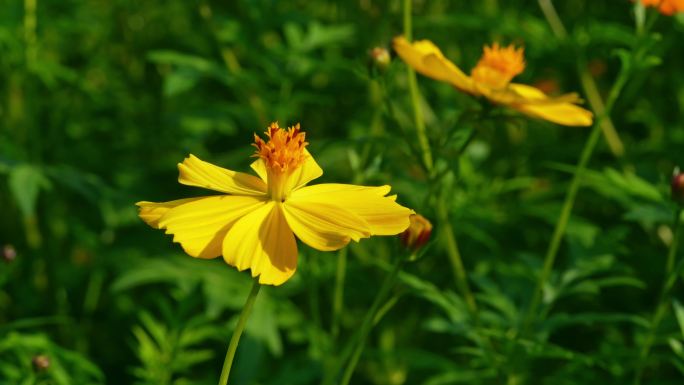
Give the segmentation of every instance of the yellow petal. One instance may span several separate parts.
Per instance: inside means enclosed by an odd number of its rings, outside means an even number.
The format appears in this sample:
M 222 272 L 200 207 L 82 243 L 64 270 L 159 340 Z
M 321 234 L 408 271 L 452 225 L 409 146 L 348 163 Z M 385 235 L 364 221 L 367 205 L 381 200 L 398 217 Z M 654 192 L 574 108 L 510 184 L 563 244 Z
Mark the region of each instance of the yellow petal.
M 409 225 L 409 216 L 414 212 L 396 203 L 396 195 L 385 196 L 390 190 L 390 186 L 370 187 L 345 184 L 319 184 L 301 188 L 292 193 L 289 201 L 301 202 L 305 204 L 312 202 L 320 204 L 333 203 L 341 205 L 347 210 L 364 219 L 368 224 L 372 235 L 393 235 L 404 231 Z
M 482 94 L 488 98 L 493 102 L 499 104 L 507 105 L 527 115 L 537 118 L 543 119 L 554 123 L 569 126 L 589 126 L 593 124 L 593 114 L 589 111 L 576 105 L 581 99 L 574 93 L 562 95 L 557 97 L 549 97 L 540 90 L 531 86 L 514 83 L 510 83 L 506 89 L 496 90 L 490 89 L 482 90 Z
M 437 80 L 447 82 L 459 89 L 466 92 L 472 93 L 473 89 L 472 84 L 472 80 L 464 73 L 452 62 L 445 58 L 440 49 L 428 40 L 422 40 L 411 43 L 406 40 L 403 36 L 399 36 L 393 39 L 393 46 L 398 55 L 410 66 L 419 73 Z
M 576 104 L 582 102 L 581 98 L 575 93 L 570 93 L 554 97 L 550 97 L 536 87 L 517 83 L 512 83 L 507 87 L 515 93 L 519 101 L 524 101 L 528 103 L 536 103 L 541 104 L 550 103 L 554 104 L 563 103 L 571 103 Z
M 158 220 L 158 228 L 166 228 L 166 233 L 174 235 L 174 242 L 180 243 L 186 253 L 194 257 L 203 258 L 214 258 L 221 255 L 223 238 L 237 220 L 259 207 L 265 205 L 265 199 L 251 196 L 242 196 L 220 195 L 193 199 L 170 209 Z M 170 202 L 158 204 L 164 205 Z
M 139 217 L 149 225 L 154 228 L 160 229 L 158 222 L 160 218 L 164 215 L 171 209 L 182 204 L 188 203 L 202 198 L 188 198 L 186 199 L 182 199 L 171 201 L 158 203 L 145 201 L 137 202 L 136 204 L 139 208 Z
M 250 167 L 255 171 L 257 175 L 261 178 L 263 182 L 267 184 L 268 182 L 268 174 L 266 166 L 264 161 L 260 158 L 258 158 L 258 159 L 251 163 Z
M 370 227 L 364 219 L 336 204 L 342 202 L 332 202 L 324 203 L 309 201 L 305 199 L 288 199 L 282 205 L 284 215 L 290 227 L 300 240 L 313 248 L 324 251 L 336 250 L 342 248 L 352 239 L 356 241 L 371 236 Z
M 521 112 L 531 116 L 549 121 L 557 124 L 569 126 L 591 126 L 593 123 L 593 113 L 576 105 L 568 103 L 560 103 L 558 104 L 518 104 L 510 106 Z
M 222 168 L 201 160 L 193 155 L 191 155 L 178 165 L 179 173 L 179 182 L 186 185 L 201 187 L 230 194 L 243 195 L 264 195 L 267 189 L 266 184 L 260 179 L 251 175 Z
M 294 236 L 284 217 L 279 205 L 274 202 L 270 201 L 239 220 L 228 233 L 223 243 L 223 253 L 225 261 L 229 264 L 236 267 L 241 271 L 250 268 L 253 277 L 259 276 L 259 284 L 279 285 L 283 283 L 293 275 L 296 269 L 297 259 L 297 248 Z

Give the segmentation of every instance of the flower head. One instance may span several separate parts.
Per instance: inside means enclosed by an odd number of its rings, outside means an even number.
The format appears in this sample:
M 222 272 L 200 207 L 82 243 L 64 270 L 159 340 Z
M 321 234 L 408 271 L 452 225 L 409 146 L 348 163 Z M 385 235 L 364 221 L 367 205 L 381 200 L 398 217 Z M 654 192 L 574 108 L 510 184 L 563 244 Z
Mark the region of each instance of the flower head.
M 684 0 L 641 0 L 641 3 L 646 7 L 657 7 L 660 13 L 664 15 L 671 16 L 675 14 L 680 12 L 684 12 Z
M 253 277 L 258 276 L 261 284 L 280 285 L 290 278 L 296 270 L 298 252 L 295 236 L 304 243 L 318 250 L 337 250 L 354 241 L 374 235 L 392 235 L 400 233 L 407 228 L 412 211 L 396 203 L 396 195 L 387 196 L 391 186 L 370 187 L 342 184 L 322 184 L 307 186 L 309 182 L 321 176 L 323 172 L 306 148 L 305 134 L 298 124 L 285 130 L 273 122 L 266 130 L 267 141 L 255 135 L 256 159 L 251 165 L 257 176 L 225 169 L 203 161 L 191 155 L 178 165 L 180 183 L 210 189 L 223 194 L 158 203 L 142 201 L 137 203 L 140 217 L 152 227 L 167 230 L 189 255 L 200 258 L 214 258 L 222 255 L 227 263 L 241 270 L 250 269 Z
M 497 89 L 505 88 L 515 76 L 523 72 L 525 65 L 523 48 L 516 49 L 513 45 L 504 48 L 500 47 L 498 43 L 494 43 L 491 47 L 485 45 L 483 55 L 475 67 L 471 70 L 471 77 L 476 83 L 485 84 L 492 88 Z
M 530 116 L 569 126 L 590 126 L 593 121 L 593 113 L 576 105 L 582 100 L 575 94 L 568 94 L 557 97 L 550 97 L 536 87 L 511 82 L 513 78 L 525 69 L 524 50 L 513 46 L 502 47 L 497 43 L 484 47 L 483 55 L 471 72 L 471 76 L 467 75 L 452 62 L 445 58 L 441 50 L 430 41 L 423 40 L 410 43 L 403 36 L 394 38 L 393 45 L 394 49 L 405 62 L 419 73 L 437 80 L 449 83 L 463 92 L 476 96 L 482 96 L 494 103 L 508 106 Z

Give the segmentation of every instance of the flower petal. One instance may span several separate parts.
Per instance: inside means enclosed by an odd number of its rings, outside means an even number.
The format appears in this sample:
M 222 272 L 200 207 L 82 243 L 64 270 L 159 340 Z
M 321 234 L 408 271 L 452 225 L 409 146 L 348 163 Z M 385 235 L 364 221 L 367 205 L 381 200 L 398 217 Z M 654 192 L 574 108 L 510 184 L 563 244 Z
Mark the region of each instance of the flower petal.
M 259 158 L 258 159 L 251 163 L 250 166 L 262 180 L 263 182 L 267 184 L 268 182 L 268 174 L 266 166 L 263 160 L 264 159 Z
M 243 195 L 264 195 L 267 190 L 266 184 L 257 177 L 247 174 L 225 169 L 203 161 L 191 154 L 184 162 L 178 164 L 179 174 L 179 183 L 187 185 L 201 187 L 230 194 Z
M 415 70 L 420 73 L 431 78 L 449 83 L 462 91 L 472 93 L 472 80 L 452 62 L 446 58 L 438 47 L 428 40 L 422 40 L 411 43 L 406 40 L 403 36 L 394 37 L 393 44 L 393 48 L 404 61 Z
M 557 104 L 517 104 L 510 106 L 530 116 L 546 120 L 558 124 L 568 126 L 591 126 L 593 123 L 593 113 L 576 105 L 568 103 L 561 103 Z
M 238 219 L 265 204 L 265 199 L 251 196 L 242 196 L 220 195 L 191 199 L 168 210 L 157 222 L 158 228 L 165 228 L 167 234 L 174 234 L 174 242 L 180 243 L 186 253 L 194 257 L 203 258 L 214 258 L 221 255 L 223 239 L 228 231 Z M 158 204 L 157 210 L 163 210 L 165 205 L 178 201 Z
M 556 97 L 549 97 L 540 90 L 534 87 L 522 84 L 510 83 L 507 89 L 499 90 L 489 90 L 483 93 L 486 97 L 496 103 L 506 105 L 532 117 L 543 119 L 558 124 L 569 126 L 591 126 L 593 123 L 593 113 L 575 104 L 582 101 L 577 95 L 572 93 L 563 95 Z
M 324 203 L 305 199 L 294 199 L 290 198 L 283 203 L 283 213 L 289 225 L 299 239 L 311 247 L 323 251 L 337 250 L 343 247 L 352 239 L 357 241 L 361 238 L 368 238 L 371 234 L 370 227 L 364 219 L 350 211 L 329 201 Z
M 271 201 L 240 219 L 229 231 L 223 242 L 223 250 L 224 260 L 229 264 L 236 267 L 241 271 L 250 268 L 253 277 L 259 276 L 259 284 L 279 285 L 283 283 L 293 275 L 296 269 L 297 261 L 297 248 L 294 236 L 284 217 L 279 205 Z
M 182 204 L 191 202 L 203 198 L 187 198 L 171 201 L 158 203 L 145 201 L 137 202 L 136 204 L 139 208 L 139 217 L 149 225 L 154 228 L 160 229 L 158 222 L 160 218 L 164 215 L 171 209 Z
M 345 184 L 319 184 L 301 188 L 292 193 L 290 200 L 320 203 L 343 202 L 344 208 L 364 219 L 368 224 L 372 235 L 393 235 L 404 231 L 409 225 L 409 217 L 413 211 L 396 203 L 396 195 L 384 196 L 391 190 L 390 186 L 370 187 Z

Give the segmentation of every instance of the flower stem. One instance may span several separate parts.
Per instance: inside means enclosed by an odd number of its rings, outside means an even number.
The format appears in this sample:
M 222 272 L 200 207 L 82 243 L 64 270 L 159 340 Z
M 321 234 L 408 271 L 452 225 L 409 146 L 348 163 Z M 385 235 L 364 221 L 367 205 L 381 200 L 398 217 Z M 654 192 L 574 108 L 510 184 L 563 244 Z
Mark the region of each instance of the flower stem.
M 230 372 L 241 335 L 246 325 L 247 320 L 250 314 L 257 296 L 261 287 L 257 279 L 254 279 L 253 285 L 239 318 L 238 322 L 231 338 L 224 362 L 219 382 L 219 385 L 227 385 Z
M 347 255 L 348 252 L 346 247 L 339 251 L 337 258 L 334 292 L 333 297 L 333 311 L 331 332 L 333 341 L 336 341 L 339 334 L 340 320 L 344 304 L 344 287 L 346 271 Z
M 540 303 L 544 287 L 549 278 L 572 211 L 583 174 L 600 137 L 601 131 L 601 125 L 596 123 L 585 145 L 578 163 L 571 183 L 566 196 L 545 257 L 543 268 L 531 301 L 525 323 L 525 329 L 530 325 L 531 321 L 535 314 Z
M 617 77 L 604 104 L 594 80 L 588 72 L 584 59 L 581 54 L 578 58 L 578 71 L 581 82 L 594 111 L 597 115 L 593 129 L 583 149 L 568 190 L 545 257 L 543 268 L 529 306 L 527 314 L 523 324 L 523 333 L 530 327 L 541 301 L 544 287 L 549 279 L 561 242 L 565 233 L 580 185 L 583 174 L 599 141 L 602 131 L 606 136 L 606 121 L 612 127 L 610 116 L 613 106 L 627 81 L 629 76 L 629 71 L 623 67 Z M 550 25 L 559 38 L 565 38 L 566 32 L 550 0 L 539 0 L 540 5 Z
M 678 247 L 681 224 L 682 209 L 678 208 L 675 213 L 672 242 L 669 247 L 666 263 L 665 274 L 666 280 L 661 293 L 659 301 L 649 327 L 648 333 L 641 350 L 633 382 L 633 385 L 640 385 L 642 377 L 650 351 L 655 339 L 658 328 L 669 308 L 669 294 L 670 290 L 674 285 L 679 275 L 679 271 L 675 271 L 674 266 Z
M 447 210 L 443 204 L 438 209 L 439 222 L 447 243 L 447 253 L 452 266 L 452 269 L 459 291 L 464 298 L 468 308 L 476 324 L 479 322 L 478 309 L 475 299 L 467 279 L 466 272 L 464 267 L 456 238 L 450 221 L 447 214 Z
M 538 0 L 540 8 L 543 13 L 555 36 L 560 40 L 565 40 L 568 34 L 551 0 Z M 582 78 L 582 85 L 587 96 L 587 99 L 593 111 L 598 115 L 604 115 L 605 108 L 599 93 L 597 91 L 597 86 L 595 81 L 591 76 L 583 77 L 582 75 L 585 69 L 580 67 L 579 72 Z M 616 157 L 620 157 L 624 155 L 624 146 L 611 119 L 607 116 L 600 124 L 602 130 L 609 148 Z M 584 58 L 580 56 L 580 62 L 584 62 Z
M 348 385 L 360 358 L 367 338 L 373 325 L 373 322 L 380 306 L 393 286 L 400 271 L 407 258 L 399 257 L 395 263 L 391 271 L 385 278 L 379 291 L 375 298 L 362 323 L 359 335 L 352 355 L 344 372 L 340 385 Z
M 666 264 L 666 276 L 669 276 L 671 274 L 674 267 L 676 254 L 678 245 L 678 233 L 681 226 L 681 218 L 683 209 L 679 208 L 675 213 L 674 223 L 673 228 L 673 237 L 668 254 Z
M 430 174 L 433 168 L 433 159 L 426 133 L 424 118 L 420 104 L 420 96 L 417 84 L 415 71 L 409 66 L 407 66 L 407 72 L 409 87 L 414 115 L 414 121 L 420 147 L 422 154 L 424 166 Z M 412 0 L 403 0 L 403 22 L 404 34 L 407 40 L 412 40 Z

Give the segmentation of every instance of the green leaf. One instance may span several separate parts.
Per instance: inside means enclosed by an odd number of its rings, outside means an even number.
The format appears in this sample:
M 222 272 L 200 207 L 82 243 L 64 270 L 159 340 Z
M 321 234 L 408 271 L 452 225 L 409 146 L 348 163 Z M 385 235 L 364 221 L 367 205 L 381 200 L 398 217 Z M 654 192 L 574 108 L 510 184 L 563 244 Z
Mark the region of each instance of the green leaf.
M 9 177 L 9 183 L 10 189 L 16 201 L 23 216 L 27 218 L 34 215 L 40 189 L 49 185 L 47 180 L 39 168 L 28 164 L 22 164 L 11 169 Z
M 675 315 L 683 337 L 684 337 L 684 306 L 682 306 L 676 299 L 674 300 L 673 301 L 673 306 Z

